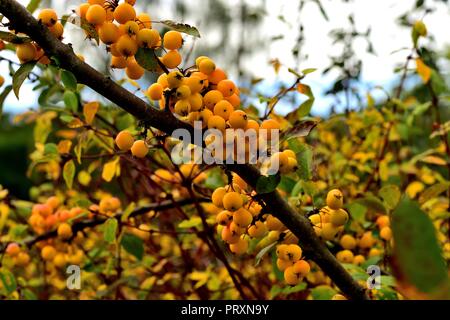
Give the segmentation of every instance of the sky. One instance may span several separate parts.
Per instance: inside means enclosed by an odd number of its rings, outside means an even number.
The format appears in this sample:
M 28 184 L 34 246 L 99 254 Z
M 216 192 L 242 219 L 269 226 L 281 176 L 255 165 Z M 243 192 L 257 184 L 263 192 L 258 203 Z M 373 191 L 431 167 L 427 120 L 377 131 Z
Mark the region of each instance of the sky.
M 398 26 L 396 22 L 398 16 L 414 6 L 415 0 L 379 0 L 375 1 L 357 0 L 346 3 L 334 0 L 322 0 L 329 16 L 329 22 L 323 18 L 316 4 L 312 1 L 307 3 L 300 18 L 305 26 L 305 45 L 302 50 L 309 57 L 301 62 L 300 68 L 317 68 L 318 71 L 308 76 L 305 82 L 311 86 L 316 96 L 316 101 L 313 108 L 313 114 L 324 115 L 329 111 L 332 101 L 322 94 L 332 82 L 336 75 L 331 73 L 324 77 L 321 72 L 329 63 L 329 56 L 337 50 L 328 36 L 329 31 L 337 27 L 348 27 L 347 17 L 350 12 L 354 13 L 357 29 L 364 31 L 370 26 L 372 30 L 371 38 L 376 51 L 376 55 L 365 52 L 366 42 L 356 42 L 356 52 L 363 61 L 362 80 L 370 87 L 378 85 L 392 87 L 396 78 L 393 70 L 398 64 L 403 62 L 408 54 L 408 50 L 394 51 L 411 46 L 410 30 Z M 295 66 L 290 50 L 295 42 L 296 32 L 292 32 L 289 26 L 278 19 L 279 15 L 285 16 L 285 20 L 295 22 L 298 17 L 298 2 L 290 0 L 268 0 L 265 7 L 267 15 L 264 19 L 261 31 L 268 38 L 284 33 L 285 38 L 270 45 L 269 51 L 254 55 L 245 60 L 245 64 L 253 71 L 255 77 L 265 79 L 260 85 L 260 89 L 269 92 L 275 90 L 275 84 L 281 81 L 288 83 L 294 78 L 284 67 L 277 77 L 268 63 L 270 59 L 278 59 L 288 66 Z M 432 14 L 425 16 L 424 20 L 429 32 L 436 40 L 431 44 L 440 50 L 450 44 L 448 33 L 450 26 L 450 6 L 440 3 L 433 5 L 437 8 Z M 22 88 L 19 102 L 11 93 L 6 101 L 4 109 L 8 112 L 19 112 L 36 105 L 36 95 L 31 92 L 32 85 L 26 83 Z M 79 2 L 61 1 L 56 4 L 57 11 L 61 14 L 69 12 L 70 4 Z M 200 29 L 202 36 L 201 41 L 212 43 L 220 41 L 215 34 L 208 35 L 207 30 Z M 157 19 L 177 19 L 170 15 L 170 6 L 165 1 L 165 7 L 160 10 L 161 17 L 153 17 Z M 280 102 L 278 111 L 287 112 L 293 107 Z M 80 32 L 70 26 L 67 41 L 71 41 L 73 35 Z M 7 64 L 1 62 L 0 71 L 3 75 L 7 73 Z M 95 54 L 88 54 L 87 62 L 95 60 Z M 381 91 L 372 93 L 375 98 L 382 97 Z M 227 0 L 231 5 L 238 4 L 240 0 Z M 258 0 L 246 0 L 250 5 Z M 27 4 L 29 0 L 20 0 L 22 4 Z M 196 21 L 184 21 L 194 25 Z M 412 17 L 418 19 L 422 16 Z M 217 64 L 221 64 L 220 58 Z

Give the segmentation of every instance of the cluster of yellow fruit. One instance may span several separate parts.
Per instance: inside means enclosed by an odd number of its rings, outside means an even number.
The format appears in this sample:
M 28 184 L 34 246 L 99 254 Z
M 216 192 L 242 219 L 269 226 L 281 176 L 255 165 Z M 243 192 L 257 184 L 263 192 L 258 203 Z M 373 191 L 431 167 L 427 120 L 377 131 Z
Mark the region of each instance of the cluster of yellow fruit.
M 29 263 L 31 259 L 28 253 L 22 250 L 22 248 L 16 243 L 9 243 L 7 247 L 5 252 L 8 256 L 12 258 L 14 265 L 21 267 L 25 266 Z
M 279 244 L 276 249 L 277 259 L 277 266 L 279 270 L 284 272 L 284 276 L 285 282 L 289 285 L 294 286 L 298 284 L 302 281 L 303 277 L 309 273 L 311 269 L 310 264 L 306 261 L 301 259 L 302 257 L 302 249 L 296 244 Z
M 373 235 L 372 231 L 365 231 L 363 234 L 356 238 L 349 234 L 345 234 L 340 238 L 339 243 L 343 249 L 336 254 L 336 258 L 343 263 L 352 263 L 356 265 L 360 265 L 366 261 L 366 257 L 370 258 L 376 256 L 380 256 L 384 253 L 380 247 L 383 245 Z M 383 214 L 376 219 L 376 224 L 379 230 L 379 238 L 384 241 L 388 242 L 392 240 L 392 232 L 390 228 L 390 220 L 388 216 Z M 354 253 L 358 248 L 360 253 L 356 255 Z
M 138 158 L 144 158 L 148 154 L 149 148 L 144 140 L 135 140 L 132 134 L 128 130 L 123 130 L 117 134 L 116 139 L 115 137 L 115 142 L 118 148 L 122 151 L 131 151 L 132 155 Z
M 166 52 L 160 59 L 163 64 L 169 69 L 173 69 L 179 66 L 182 61 L 182 57 L 178 50 L 182 47 L 183 41 L 181 34 L 176 31 L 170 31 L 164 34 L 163 40 L 158 30 L 152 28 L 152 21 L 150 16 L 146 13 L 137 14 L 134 7 L 135 1 L 127 0 L 119 4 L 118 1 L 89 0 L 79 6 L 77 12 L 80 17 L 96 28 L 100 41 L 104 43 L 112 56 L 111 63 L 111 68 L 124 69 L 129 78 L 135 80 L 139 79 L 144 75 L 145 69 L 136 61 L 135 56 L 139 48 L 148 48 L 155 49 L 163 46 Z
M 349 218 L 348 214 L 343 208 L 343 195 L 341 191 L 337 189 L 332 189 L 334 190 L 329 191 L 326 198 L 326 206 L 321 209 L 319 213 L 309 216 L 309 218 L 317 235 L 324 240 L 334 240 L 340 232 L 342 232 Z
M 225 187 L 220 187 L 214 190 L 212 197 L 212 206 L 214 207 L 209 209 L 210 212 L 217 213 L 216 220 L 218 226 L 217 230 L 223 240 L 229 245 L 230 251 L 238 255 L 246 253 L 248 249 L 249 241 L 252 238 L 259 239 L 270 235 L 271 239 L 278 240 L 280 233 L 286 229 L 279 219 L 270 214 L 266 213 L 262 214 L 262 207 L 257 202 L 252 200 L 247 190 L 247 184 L 238 175 L 233 175 L 233 180 L 231 184 Z M 298 241 L 297 237 L 293 236 L 289 240 Z

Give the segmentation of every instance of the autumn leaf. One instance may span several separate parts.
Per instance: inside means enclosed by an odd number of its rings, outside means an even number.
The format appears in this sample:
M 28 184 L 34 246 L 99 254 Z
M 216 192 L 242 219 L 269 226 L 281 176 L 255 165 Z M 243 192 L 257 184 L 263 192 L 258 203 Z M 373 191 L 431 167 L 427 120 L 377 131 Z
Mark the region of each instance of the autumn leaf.
M 88 124 L 92 124 L 92 123 L 97 112 L 99 108 L 99 103 L 97 102 L 91 102 L 83 105 L 83 112 L 85 119 Z
M 105 164 L 103 168 L 102 174 L 102 178 L 106 181 L 109 182 L 113 179 L 116 174 L 117 170 L 118 165 L 119 167 L 119 162 L 120 158 L 118 157 L 115 158 L 115 159 L 106 163 Z
M 417 58 L 416 61 L 416 66 L 417 72 L 422 79 L 423 83 L 426 84 L 430 80 L 431 74 L 431 68 L 426 65 L 420 58 Z

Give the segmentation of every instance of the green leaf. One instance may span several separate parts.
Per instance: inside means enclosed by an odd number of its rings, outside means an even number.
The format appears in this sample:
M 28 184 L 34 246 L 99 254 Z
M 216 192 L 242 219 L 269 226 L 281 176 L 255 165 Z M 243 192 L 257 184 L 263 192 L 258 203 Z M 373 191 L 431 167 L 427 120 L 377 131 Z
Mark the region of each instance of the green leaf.
M 354 202 L 356 202 L 368 208 L 368 209 L 372 209 L 377 212 L 383 213 L 387 213 L 386 207 L 385 206 L 383 202 L 376 197 L 374 196 L 368 196 L 361 199 L 358 199 Z
M 435 198 L 445 191 L 450 187 L 450 182 L 442 182 L 434 185 L 428 188 L 424 191 L 422 193 L 419 199 L 419 204 L 423 204 L 429 200 Z
M 279 186 L 280 189 L 290 194 L 296 184 L 297 183 L 296 180 L 293 179 L 287 176 L 283 175 L 282 177 L 281 175 L 281 180 Z
M 16 96 L 19 100 L 19 94 L 20 88 L 25 80 L 29 75 L 35 66 L 36 65 L 36 61 L 32 61 L 21 65 L 18 70 L 14 73 L 12 81 L 13 85 L 13 89 Z
M 113 218 L 109 218 L 104 224 L 104 239 L 109 243 L 114 243 L 115 239 L 116 239 L 116 235 L 118 227 L 118 223 L 117 219 Z
M 68 188 L 71 189 L 72 187 L 73 181 L 75 174 L 75 165 L 72 159 L 71 161 L 66 162 L 63 169 L 63 177 L 65 181 Z
M 0 31 L 0 39 L 7 42 L 15 44 L 21 44 L 29 42 L 31 42 L 31 40 L 29 37 L 19 36 L 16 35 L 12 33 L 3 31 Z
M 47 155 L 57 155 L 58 153 L 58 148 L 56 144 L 52 143 L 46 143 L 44 147 L 44 154 Z
M 301 118 L 307 116 L 310 112 L 314 103 L 315 99 L 308 99 L 301 104 L 298 109 L 297 112 L 298 117 Z
M 157 60 L 158 59 L 156 55 L 155 56 L 155 51 L 154 49 L 144 48 L 139 48 L 136 54 L 135 53 L 135 58 L 139 65 L 148 71 L 153 72 L 160 70 L 160 67 Z
M 284 272 L 278 269 L 277 262 L 277 255 L 275 254 L 271 254 L 272 264 L 272 268 L 277 280 L 280 281 L 284 281 Z
M 398 202 L 400 201 L 401 195 L 400 189 L 395 185 L 390 185 L 382 187 L 379 191 L 379 194 L 388 208 L 392 210 L 393 209 L 397 206 Z
M 17 287 L 17 283 L 13 273 L 12 274 L 9 270 L 3 269 L 1 270 L 0 271 L 0 280 L 1 280 L 3 284 L 3 288 L 6 290 L 6 294 L 8 295 L 15 291 Z
M 276 174 L 274 175 L 264 176 L 260 176 L 257 181 L 256 186 L 256 192 L 260 194 L 269 193 L 275 190 L 281 180 L 281 178 L 280 174 Z
M 433 294 L 444 293 L 446 298 L 449 298 L 449 280 L 446 265 L 441 253 L 433 223 L 426 214 L 422 211 L 417 203 L 405 197 L 404 197 L 392 215 L 392 227 L 395 246 L 394 251 L 395 264 L 393 265 L 396 277 L 400 281 L 412 285 L 422 293 Z
M 7 86 L 6 86 L 2 93 L 0 95 L 0 117 L 2 114 L 3 106 L 4 102 L 6 99 L 8 95 L 11 91 L 13 86 L 9 85 Z
M 331 300 L 331 299 L 337 292 L 332 288 L 328 286 L 324 285 L 319 285 L 321 286 L 316 287 L 311 290 L 311 294 L 314 300 Z
M 199 226 L 202 224 L 202 221 L 200 217 L 193 217 L 188 220 L 185 220 L 178 224 L 178 228 L 187 229 L 185 228 L 190 228 L 194 227 Z
M 298 168 L 296 172 L 300 179 L 307 180 L 311 179 L 312 173 L 313 152 L 311 147 L 305 144 L 299 144 L 299 148 L 296 150 L 293 149 L 296 153 L 298 165 Z M 292 139 L 288 140 L 289 147 L 290 146 L 292 145 L 291 141 L 295 140 L 299 141 L 296 139 Z
M 76 91 L 77 87 L 77 80 L 73 73 L 69 71 L 65 70 L 62 70 L 61 75 L 61 79 L 63 83 L 66 88 L 72 91 Z
M 316 68 L 308 68 L 303 70 L 300 72 L 304 75 L 306 75 L 314 72 L 318 69 Z
M 39 6 L 41 2 L 41 0 L 30 0 L 30 1 L 27 6 L 26 9 L 31 13 L 33 13 Z
M 349 211 L 352 218 L 353 219 L 362 225 L 367 222 L 367 221 L 365 217 L 367 211 L 367 207 L 359 203 L 355 202 L 348 204 L 347 207 Z
M 66 90 L 64 93 L 63 98 L 66 108 L 74 112 L 76 112 L 78 108 L 78 100 L 77 95 L 73 92 L 69 90 Z
M 38 298 L 35 293 L 34 293 L 30 290 L 25 288 L 21 290 L 21 293 L 25 299 L 26 300 L 38 300 Z
M 143 240 L 134 235 L 126 233 L 122 236 L 121 244 L 126 251 L 137 258 L 138 260 L 142 260 L 144 252 L 144 249 Z
M 197 28 L 193 26 L 187 24 L 179 23 L 169 20 L 164 20 L 159 22 L 165 25 L 171 29 L 180 32 L 196 37 L 200 38 L 201 37 L 199 32 Z
M 276 241 L 274 242 L 260 250 L 258 254 L 256 255 L 255 260 L 255 267 L 259 265 L 263 257 L 276 246 L 278 242 Z

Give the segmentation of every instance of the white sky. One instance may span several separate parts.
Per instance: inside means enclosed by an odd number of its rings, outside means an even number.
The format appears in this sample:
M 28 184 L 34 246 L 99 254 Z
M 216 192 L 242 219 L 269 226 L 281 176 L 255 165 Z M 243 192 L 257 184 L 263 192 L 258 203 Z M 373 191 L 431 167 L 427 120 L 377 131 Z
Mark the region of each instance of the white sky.
M 330 99 L 326 99 L 320 94 L 329 86 L 335 75 L 331 73 L 326 77 L 321 76 L 321 72 L 329 63 L 329 57 L 335 50 L 328 35 L 329 31 L 337 27 L 348 27 L 347 17 L 350 12 L 354 13 L 355 20 L 357 27 L 360 31 L 365 31 L 368 26 L 372 27 L 371 39 L 377 55 L 365 53 L 366 43 L 361 41 L 356 49 L 363 62 L 363 80 L 373 85 L 381 85 L 390 86 L 395 78 L 393 70 L 396 65 L 404 60 L 408 52 L 402 51 L 392 54 L 392 52 L 404 47 L 410 47 L 410 30 L 398 27 L 395 20 L 400 15 L 413 7 L 415 0 L 379 0 L 375 1 L 357 0 L 347 3 L 335 0 L 322 0 L 330 19 L 325 21 L 319 11 L 317 5 L 312 2 L 307 3 L 301 17 L 304 24 L 306 41 L 302 53 L 308 53 L 308 59 L 301 62 L 301 68 L 318 67 L 318 71 L 308 76 L 306 83 L 311 84 L 317 98 L 313 110 L 317 114 L 323 114 L 329 109 Z M 293 76 L 286 71 L 282 71 L 277 78 L 274 74 L 273 69 L 268 63 L 269 58 L 278 58 L 288 66 L 296 66 L 290 52 L 295 42 L 296 32 L 292 32 L 286 24 L 280 21 L 277 17 L 282 14 L 287 21 L 296 21 L 298 13 L 298 2 L 290 0 L 268 0 L 266 10 L 268 14 L 264 19 L 262 33 L 268 38 L 284 33 L 286 38 L 276 42 L 270 46 L 270 50 L 253 56 L 245 62 L 254 72 L 255 77 L 261 77 L 267 79 L 262 83 L 262 87 L 270 87 L 277 81 L 289 81 Z M 435 41 L 432 45 L 438 44 L 438 48 L 444 48 L 450 44 L 449 32 L 450 26 L 450 9 L 448 5 L 440 3 L 435 5 L 437 10 L 425 17 L 424 21 L 428 28 L 429 34 L 434 36 Z M 11 93 L 5 104 L 5 111 L 21 111 L 32 106 L 36 103 L 36 94 L 30 94 L 31 86 L 25 84 L 22 89 L 20 103 Z M 214 34 L 208 35 L 208 31 L 200 29 L 202 37 L 199 41 L 216 42 Z M 67 12 L 68 3 L 79 3 L 68 1 L 61 1 L 56 8 L 60 14 Z M 170 15 L 170 7 L 166 2 L 160 13 Z M 1 75 L 7 73 L 7 64 L 0 64 Z M 154 19 L 177 19 L 173 16 L 155 16 Z M 238 4 L 240 0 L 227 0 L 231 5 Z M 88 61 L 95 58 L 95 54 L 88 57 Z M 29 0 L 20 0 L 21 3 L 27 4 Z M 195 24 L 195 20 L 185 22 Z M 254 0 L 246 0 L 251 4 Z M 280 104 L 281 109 L 286 107 Z

